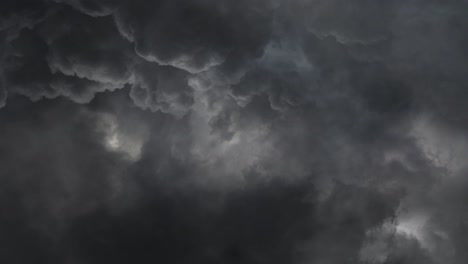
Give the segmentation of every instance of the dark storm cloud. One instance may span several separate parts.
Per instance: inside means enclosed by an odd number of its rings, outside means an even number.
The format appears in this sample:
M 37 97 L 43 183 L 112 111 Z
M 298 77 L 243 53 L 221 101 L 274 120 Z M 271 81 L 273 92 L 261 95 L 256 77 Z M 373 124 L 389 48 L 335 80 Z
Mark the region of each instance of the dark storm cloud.
M 226 62 L 236 61 L 261 55 L 264 46 L 269 38 L 273 10 L 275 6 L 274 1 L 257 0 L 253 1 L 218 1 L 204 0 L 188 1 L 183 0 L 179 1 L 122 1 L 115 14 L 116 22 L 121 32 L 126 38 L 135 43 L 135 51 L 146 60 L 176 67 L 195 73 Z
M 154 111 L 160 111 L 173 114 L 180 117 L 184 115 L 189 111 L 193 101 L 193 93 L 188 84 L 188 74 L 184 71 L 174 68 L 145 62 L 141 62 L 135 69 L 135 82 L 132 86 L 130 97 L 134 100 L 135 104 L 145 109 L 148 108 Z
M 311 0 L 309 1 L 298 1 L 302 10 L 298 10 L 303 16 L 306 29 L 322 38 L 329 36 L 335 37 L 337 41 L 343 44 L 370 43 L 382 41 L 389 37 L 389 27 L 388 25 L 391 20 L 395 10 L 403 1 L 392 1 L 380 2 L 365 0 L 360 0 L 352 2 L 340 0 L 334 0 L 330 1 L 322 0 Z
M 130 44 L 121 37 L 114 25 L 113 20 L 108 17 L 102 18 L 92 18 L 68 9 L 64 9 L 49 17 L 47 21 L 38 25 L 37 30 L 48 44 L 49 48 L 47 55 L 47 61 L 52 72 L 60 72 L 69 76 L 74 76 L 100 82 L 112 82 L 123 85 L 129 81 L 131 73 L 130 70 L 132 66 L 132 49 Z
M 6 103 L 7 95 L 6 87 L 5 86 L 5 82 L 3 76 L 0 76 L 0 107 L 4 107 Z
M 8 44 L 11 45 L 7 55 L 4 60 L 5 74 L 7 82 L 7 88 L 10 92 L 14 92 L 28 96 L 33 100 L 37 100 L 43 97 L 55 97 L 57 92 L 49 86 L 52 76 L 45 57 L 48 47 L 36 33 L 29 29 L 23 29 L 18 37 Z
M 54 0 L 55 2 L 60 3 L 65 3 L 73 7 L 82 12 L 94 17 L 101 16 L 105 16 L 111 14 L 116 8 L 118 4 L 122 0 Z
M 2 148 L 0 152 L 1 168 L 2 218 L 1 216 L 2 247 L 0 258 L 2 262 L 31 263 L 54 263 L 55 254 L 53 249 L 56 237 L 66 227 L 67 219 L 91 210 L 110 199 L 114 190 L 113 184 L 119 173 L 126 165 L 126 161 L 119 156 L 106 151 L 102 146 L 103 132 L 95 127 L 97 119 L 89 110 L 79 108 L 69 102 L 56 101 L 52 104 L 46 101 L 32 103 L 24 98 L 13 97 L 10 104 L 1 111 L 0 116 L 2 126 L 0 139 Z M 21 253 L 25 249 L 27 254 Z
M 15 0 L 0 3 L 0 197 L 0 260 L 6 263 L 126 263 L 145 262 L 216 263 L 466 263 L 466 191 L 466 118 L 468 74 L 466 45 L 468 22 L 465 1 L 275 0 L 234 1 L 226 0 L 49 0 L 45 1 Z
M 34 25 L 38 21 L 42 19 L 47 12 L 47 8 L 46 4 L 42 1 L 28 0 L 14 1 L 16 0 L 7 0 L 2 3 L 2 8 L 0 12 L 0 27 L 2 30 L 13 31 L 17 30 L 20 28 L 28 26 L 30 27 Z
M 3 67 L 5 72 L 6 86 L 10 93 L 17 93 L 29 96 L 33 101 L 44 97 L 51 98 L 61 95 L 67 96 L 78 102 L 88 102 L 97 91 L 120 88 L 126 83 L 130 75 L 127 69 L 131 65 L 125 56 L 125 42 L 121 39 L 122 45 L 118 46 L 119 34 L 114 30 L 114 34 L 117 38 L 112 39 L 111 23 L 102 20 L 98 21 L 90 21 L 86 16 L 75 13 L 71 10 L 56 10 L 49 15 L 47 20 L 41 22 L 33 29 L 22 29 L 16 38 L 6 43 Z M 116 46 L 118 52 L 99 46 L 106 45 L 106 40 Z M 79 43 L 83 38 L 87 38 L 89 42 Z M 77 23 L 84 27 L 76 28 Z M 95 31 L 90 32 L 91 24 Z M 70 31 L 66 28 L 75 28 Z M 62 75 L 71 76 L 67 78 Z M 79 89 L 87 91 L 76 91 Z M 87 48 L 86 43 L 90 44 Z M 74 86 L 79 88 L 70 88 Z
M 228 198 L 222 198 L 222 193 L 206 193 L 199 191 L 177 193 L 176 191 L 158 190 L 152 195 L 150 202 L 144 202 L 128 211 L 117 213 L 101 210 L 77 220 L 67 236 L 66 242 L 70 244 L 71 258 L 88 263 L 100 263 L 104 262 L 127 263 L 137 261 L 154 261 L 188 263 L 255 263 L 259 262 L 280 263 L 288 263 L 294 260 L 296 243 L 311 232 L 306 222 L 313 221 L 314 207 L 306 197 L 311 190 L 307 185 L 286 185 L 275 183 L 265 183 L 259 186 L 228 194 Z M 122 249 L 127 252 L 125 256 L 111 254 Z

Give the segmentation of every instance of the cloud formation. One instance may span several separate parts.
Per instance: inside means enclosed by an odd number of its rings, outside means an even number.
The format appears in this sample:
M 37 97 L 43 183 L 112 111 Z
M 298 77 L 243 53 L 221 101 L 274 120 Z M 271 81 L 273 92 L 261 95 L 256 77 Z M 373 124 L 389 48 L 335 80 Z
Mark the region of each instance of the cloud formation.
M 442 1 L 298 0 L 4 0 L 0 7 L 0 263 L 68 263 L 73 264 L 158 262 L 179 263 L 277 263 L 460 264 L 468 262 L 465 248 L 468 226 L 465 201 L 468 188 L 466 163 L 468 86 L 466 2 L 457 0 Z

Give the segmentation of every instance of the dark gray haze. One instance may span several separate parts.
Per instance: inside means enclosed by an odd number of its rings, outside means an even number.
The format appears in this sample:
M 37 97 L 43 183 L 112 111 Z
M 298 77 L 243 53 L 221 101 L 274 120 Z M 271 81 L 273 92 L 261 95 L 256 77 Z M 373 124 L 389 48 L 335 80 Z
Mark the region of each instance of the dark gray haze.
M 468 1 L 455 0 L 1 0 L 0 5 L 0 264 L 124 264 L 150 263 L 189 264 L 468 264 Z

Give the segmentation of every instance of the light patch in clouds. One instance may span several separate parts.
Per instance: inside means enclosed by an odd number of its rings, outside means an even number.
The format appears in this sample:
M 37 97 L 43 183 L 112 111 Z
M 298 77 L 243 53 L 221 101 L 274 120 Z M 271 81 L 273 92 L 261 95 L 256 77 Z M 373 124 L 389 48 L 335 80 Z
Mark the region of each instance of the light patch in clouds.
M 468 148 L 468 142 L 465 136 L 456 131 L 449 131 L 439 126 L 432 120 L 428 117 L 423 116 L 416 120 L 411 135 L 416 139 L 418 144 L 428 159 L 432 161 L 435 166 L 446 168 L 453 175 L 462 170 L 466 166 L 468 154 L 467 150 Z
M 395 225 L 390 221 L 385 221 L 382 225 L 376 228 L 372 228 L 366 232 L 367 241 L 363 245 L 359 253 L 359 259 L 365 263 L 385 263 L 389 255 L 390 247 L 388 239 L 395 231 Z
M 203 167 L 214 172 L 219 172 L 219 169 L 223 170 L 227 175 L 237 175 L 241 176 L 244 171 L 258 162 L 268 153 L 272 153 L 271 147 L 265 139 L 268 133 L 267 129 L 262 127 L 256 128 L 251 128 L 235 131 L 231 139 L 225 139 L 216 134 L 211 133 L 211 128 L 208 123 L 209 120 L 198 117 L 202 120 L 194 122 L 196 127 L 196 141 L 192 147 L 191 152 L 194 158 Z
M 132 161 L 136 161 L 140 158 L 141 154 L 142 148 L 146 140 L 146 138 L 143 133 L 135 131 L 125 131 L 119 123 L 116 117 L 110 114 L 102 114 L 101 119 L 102 124 L 102 128 L 105 134 L 105 146 L 109 151 L 122 153 L 128 159 Z
M 359 257 L 362 263 L 373 264 L 393 263 L 391 260 L 399 250 L 405 250 L 413 244 L 409 241 L 416 241 L 425 253 L 431 253 L 433 247 L 429 237 L 427 225 L 430 218 L 429 214 L 422 212 L 401 212 L 399 216 L 395 219 L 386 219 L 381 225 L 366 231 L 366 239 L 361 248 L 359 253 Z
M 196 89 L 194 106 L 191 121 L 191 132 L 194 140 L 190 150 L 190 154 L 195 161 L 199 164 L 201 168 L 209 174 L 226 175 L 241 177 L 245 171 L 263 160 L 266 160 L 275 153 L 273 147 L 268 139 L 269 131 L 268 127 L 264 126 L 255 126 L 239 127 L 236 123 L 236 117 L 232 117 L 232 119 L 228 129 L 232 136 L 228 137 L 213 132 L 211 121 L 224 110 L 225 104 L 228 104 L 230 99 L 228 95 L 224 95 L 226 100 L 214 106 L 206 102 L 206 98 L 203 89 Z
M 417 239 L 423 247 L 429 247 L 426 238 L 425 229 L 425 225 L 429 218 L 428 214 L 420 213 L 408 213 L 410 214 L 405 214 L 399 217 L 398 216 L 396 227 L 396 232 L 400 234 L 406 235 Z

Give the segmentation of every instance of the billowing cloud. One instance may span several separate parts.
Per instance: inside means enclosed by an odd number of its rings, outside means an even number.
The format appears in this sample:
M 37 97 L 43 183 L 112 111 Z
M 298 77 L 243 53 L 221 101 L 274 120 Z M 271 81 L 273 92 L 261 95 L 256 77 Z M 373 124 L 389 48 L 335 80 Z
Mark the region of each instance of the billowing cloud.
M 467 4 L 458 0 L 441 1 L 299 0 L 131 0 L 4 0 L 0 5 L 0 249 L 0 263 L 128 263 L 151 262 L 186 263 L 286 263 L 459 264 L 468 262 L 466 250 L 468 224 L 465 203 L 468 186 L 466 179 L 467 111 Z
M 122 1 L 115 14 L 115 19 L 120 31 L 126 38 L 135 43 L 135 51 L 142 57 L 149 61 L 172 66 L 186 70 L 192 73 L 203 71 L 228 61 L 236 61 L 261 55 L 264 46 L 269 38 L 270 27 L 272 22 L 272 14 L 275 7 L 274 1 L 259 0 L 255 1 L 223 1 L 199 0 L 191 1 L 181 0 L 179 1 Z
M 191 108 L 193 101 L 193 92 L 188 83 L 188 74 L 184 71 L 175 68 L 143 62 L 135 67 L 135 81 L 132 86 L 130 93 L 130 97 L 134 100 L 135 104 L 145 109 L 149 109 L 153 111 L 160 111 L 173 114 L 179 117 L 184 116 Z

